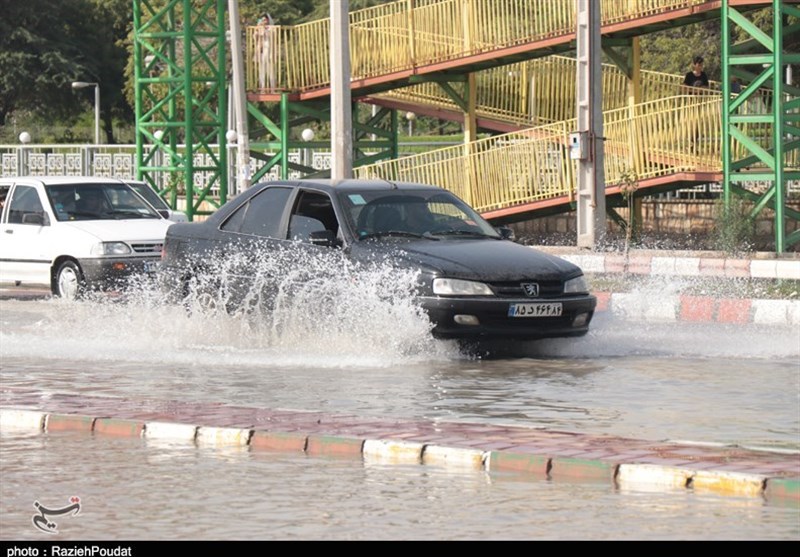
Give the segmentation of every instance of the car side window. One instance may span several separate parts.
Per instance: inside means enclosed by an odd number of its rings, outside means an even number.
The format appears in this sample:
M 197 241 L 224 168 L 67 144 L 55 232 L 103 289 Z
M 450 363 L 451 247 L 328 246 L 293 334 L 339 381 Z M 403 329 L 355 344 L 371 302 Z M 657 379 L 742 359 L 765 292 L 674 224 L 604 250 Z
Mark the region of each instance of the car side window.
M 310 242 L 310 236 L 312 232 L 317 232 L 329 230 L 335 235 L 339 232 L 339 228 L 331 198 L 319 192 L 301 191 L 298 196 L 291 216 L 288 234 L 289 239 Z
M 274 238 L 282 238 L 285 229 L 281 229 L 284 210 L 292 190 L 288 188 L 272 187 L 264 190 L 249 200 L 239 228 L 239 233 Z
M 0 185 L 0 219 L 2 216 L 10 187 L 9 185 Z
M 43 207 L 40 201 L 37 190 L 34 187 L 17 185 L 13 191 L 9 207 L 9 211 L 8 222 L 16 224 L 34 224 L 41 225 L 44 212 Z M 41 218 L 37 220 L 30 218 L 34 215 L 39 215 Z

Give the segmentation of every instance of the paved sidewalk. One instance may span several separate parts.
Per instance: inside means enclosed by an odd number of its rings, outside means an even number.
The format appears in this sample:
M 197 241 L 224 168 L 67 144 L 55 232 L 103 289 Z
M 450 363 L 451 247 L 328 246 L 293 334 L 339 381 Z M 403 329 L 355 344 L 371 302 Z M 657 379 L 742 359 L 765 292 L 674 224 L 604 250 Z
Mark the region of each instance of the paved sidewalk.
M 227 406 L 217 404 L 111 398 L 45 393 L 34 390 L 6 389 L 0 392 L 0 430 L 55 433 L 63 431 L 78 431 L 97 436 L 116 435 L 183 442 L 199 446 L 247 446 L 251 450 L 300 452 L 313 456 L 353 458 L 371 462 L 449 466 L 496 473 L 524 474 L 533 478 L 569 482 L 602 482 L 612 486 L 670 490 L 690 489 L 744 497 L 756 497 L 794 505 L 800 502 L 800 453 L 712 444 L 641 440 L 512 426 L 441 422 L 402 421 L 320 413 Z

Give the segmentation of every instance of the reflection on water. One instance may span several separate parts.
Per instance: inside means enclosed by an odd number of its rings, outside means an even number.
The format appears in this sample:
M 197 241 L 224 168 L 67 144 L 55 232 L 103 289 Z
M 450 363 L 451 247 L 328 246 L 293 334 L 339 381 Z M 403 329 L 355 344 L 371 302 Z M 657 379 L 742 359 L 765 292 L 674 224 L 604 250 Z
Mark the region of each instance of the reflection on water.
M 20 540 L 206 539 L 217 540 L 603 540 L 800 540 L 800 510 L 795 506 L 766 505 L 762 499 L 696 494 L 684 490 L 662 492 L 618 491 L 605 484 L 558 483 L 433 466 L 363 464 L 358 460 L 340 460 L 281 453 L 205 449 L 179 444 L 151 445 L 144 440 L 62 433 L 32 436 L 1 434 L 0 538 Z M 44 535 L 32 526 L 33 500 L 59 503 L 74 494 L 81 498 L 81 514 L 58 519 L 58 535 Z

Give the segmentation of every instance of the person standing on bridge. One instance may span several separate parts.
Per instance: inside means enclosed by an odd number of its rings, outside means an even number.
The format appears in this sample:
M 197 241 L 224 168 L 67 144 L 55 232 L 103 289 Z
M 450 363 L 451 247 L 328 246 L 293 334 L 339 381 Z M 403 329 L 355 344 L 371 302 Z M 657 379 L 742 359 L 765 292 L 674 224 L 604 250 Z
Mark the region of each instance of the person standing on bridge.
M 702 56 L 694 56 L 692 63 L 692 70 L 688 72 L 685 76 L 683 83 L 684 86 L 695 89 L 700 88 L 709 88 L 709 80 L 704 68 L 704 60 Z
M 702 119 L 702 107 L 698 106 L 694 100 L 690 100 L 687 109 L 688 124 L 687 128 L 688 134 L 687 138 L 689 151 L 692 155 L 699 155 L 701 150 L 701 144 L 703 144 Z M 709 80 L 704 68 L 704 60 L 702 56 L 696 55 L 692 61 L 692 70 L 686 73 L 683 82 L 683 88 L 686 93 L 694 95 L 703 94 L 709 91 Z

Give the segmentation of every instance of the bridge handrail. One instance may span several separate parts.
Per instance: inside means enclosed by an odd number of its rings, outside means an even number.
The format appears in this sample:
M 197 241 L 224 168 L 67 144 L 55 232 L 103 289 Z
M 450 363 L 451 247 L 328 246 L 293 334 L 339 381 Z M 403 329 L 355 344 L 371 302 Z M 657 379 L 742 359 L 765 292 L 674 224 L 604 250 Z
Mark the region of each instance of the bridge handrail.
M 349 29 L 352 78 L 372 77 L 533 41 L 575 33 L 576 6 L 574 0 L 400 0 L 349 13 Z M 304 91 L 329 85 L 329 43 L 330 19 L 326 18 L 294 26 L 247 26 L 246 31 L 246 86 L 248 90 L 261 92 Z M 676 9 L 705 4 L 710 0 L 602 0 L 601 23 L 605 25 Z
M 487 138 L 466 145 L 446 148 L 391 161 L 385 161 L 354 169 L 355 176 L 360 178 L 375 177 L 437 184 L 459 195 L 483 212 L 546 199 L 574 195 L 576 187 L 576 163 L 570 159 L 567 147 L 567 134 L 575 129 L 576 121 L 572 119 Z M 631 172 L 640 180 L 683 172 L 702 171 L 721 172 L 721 97 L 717 95 L 694 95 L 688 94 L 654 100 L 628 108 L 615 109 L 604 113 L 605 167 L 606 186 L 619 185 Z M 760 134 L 755 126 L 748 135 L 758 138 L 763 148 L 770 149 L 772 138 L 768 133 Z M 745 156 L 744 151 L 734 156 Z

